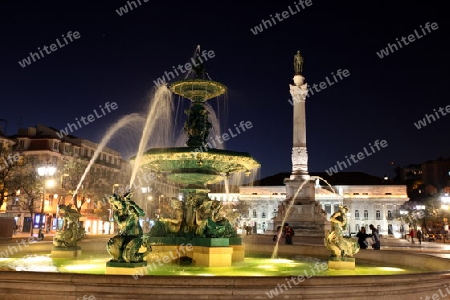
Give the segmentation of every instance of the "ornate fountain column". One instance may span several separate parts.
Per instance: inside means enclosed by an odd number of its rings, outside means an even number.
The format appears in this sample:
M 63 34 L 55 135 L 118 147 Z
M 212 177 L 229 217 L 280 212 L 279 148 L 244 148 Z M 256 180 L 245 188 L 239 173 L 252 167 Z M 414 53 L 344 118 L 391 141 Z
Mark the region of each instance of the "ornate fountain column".
M 325 230 L 326 218 L 319 203 L 315 201 L 315 191 L 314 182 L 310 181 L 310 176 L 308 173 L 308 156 L 306 144 L 306 120 L 305 105 L 308 89 L 305 79 L 302 75 L 303 59 L 299 50 L 294 57 L 294 85 L 290 84 L 290 92 L 292 97 L 293 111 L 293 137 L 292 160 L 292 172 L 290 177 L 283 180 L 286 186 L 287 198 L 283 204 L 287 215 L 284 221 L 294 228 L 297 237 L 319 238 L 322 239 L 325 237 Z M 277 220 L 275 226 L 282 225 L 283 220 Z

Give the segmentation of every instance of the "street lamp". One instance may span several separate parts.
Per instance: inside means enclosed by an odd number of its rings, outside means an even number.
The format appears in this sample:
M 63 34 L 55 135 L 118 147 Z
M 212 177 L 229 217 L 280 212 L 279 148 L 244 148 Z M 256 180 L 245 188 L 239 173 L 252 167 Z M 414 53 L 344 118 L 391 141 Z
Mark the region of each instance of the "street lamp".
M 404 222 L 405 217 L 406 219 L 406 215 L 408 215 L 408 211 L 403 209 L 400 209 L 399 214 L 400 212 L 402 222 L 402 226 L 404 234 L 404 239 L 406 239 L 406 231 L 403 224 Z
M 42 222 L 44 211 L 45 201 L 45 197 L 46 177 L 49 176 L 53 176 L 57 169 L 50 164 L 45 165 L 47 166 L 42 166 L 37 168 L 38 175 L 42 177 L 44 177 L 43 194 L 40 216 L 39 220 L 39 224 L 38 239 L 43 239 L 42 228 Z

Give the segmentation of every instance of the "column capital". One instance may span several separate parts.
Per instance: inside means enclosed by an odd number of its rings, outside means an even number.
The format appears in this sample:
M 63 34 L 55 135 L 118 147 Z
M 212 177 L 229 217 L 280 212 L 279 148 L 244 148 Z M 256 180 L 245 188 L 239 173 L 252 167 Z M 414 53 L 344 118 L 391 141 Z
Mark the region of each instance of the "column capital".
M 300 86 L 292 85 L 290 85 L 290 93 L 292 97 L 293 101 L 293 103 L 304 102 L 305 102 L 308 92 L 308 90 L 307 83 L 304 84 Z

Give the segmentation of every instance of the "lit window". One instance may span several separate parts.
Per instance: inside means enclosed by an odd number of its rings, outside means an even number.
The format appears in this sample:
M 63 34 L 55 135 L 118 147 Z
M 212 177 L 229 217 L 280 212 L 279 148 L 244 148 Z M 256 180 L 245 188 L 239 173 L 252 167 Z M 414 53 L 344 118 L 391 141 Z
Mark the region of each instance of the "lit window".
M 379 220 L 381 219 L 381 214 L 380 210 L 376 210 L 376 219 Z

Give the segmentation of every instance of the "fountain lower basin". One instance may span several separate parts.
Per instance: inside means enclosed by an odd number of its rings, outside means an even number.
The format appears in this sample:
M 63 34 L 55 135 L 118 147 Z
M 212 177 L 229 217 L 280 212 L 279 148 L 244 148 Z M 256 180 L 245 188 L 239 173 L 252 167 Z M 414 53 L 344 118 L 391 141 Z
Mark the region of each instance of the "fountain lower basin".
M 279 297 L 272 295 L 274 299 L 378 299 L 419 299 L 435 293 L 446 284 L 450 284 L 450 262 L 446 259 L 391 250 L 374 251 L 366 250 L 356 254 L 356 260 L 370 263 L 378 268 L 384 268 L 385 274 L 396 274 L 395 269 L 387 271 L 391 268 L 409 268 L 411 273 L 398 275 L 383 275 L 376 269 L 372 270 L 368 269 L 365 275 L 357 274 L 352 271 L 333 271 L 329 274 L 314 276 L 297 284 L 287 282 L 294 276 L 305 275 L 300 269 L 283 270 L 279 269 L 273 273 L 261 274 L 249 273 L 233 274 L 233 268 L 228 268 L 218 275 L 206 274 L 163 274 L 144 276 L 136 278 L 129 275 L 101 275 L 101 269 L 95 274 L 80 274 L 87 266 L 80 262 L 80 270 L 73 270 L 74 273 L 35 272 L 22 272 L 0 271 L 0 299 L 76 299 L 91 295 L 99 299 L 146 299 L 150 298 L 155 299 L 214 299 L 266 299 L 271 292 L 278 288 Z M 279 257 L 310 256 L 326 259 L 329 253 L 322 245 L 279 245 Z M 246 254 L 258 253 L 270 256 L 274 245 L 245 242 Z M 82 243 L 83 255 L 98 249 L 99 245 L 104 245 L 104 240 L 94 241 L 89 239 Z M 35 251 L 46 251 L 47 246 L 50 250 L 51 244 L 36 243 L 27 247 L 27 253 Z M 254 265 L 255 269 L 274 268 L 267 261 L 262 260 Z M 97 257 L 98 263 L 103 265 L 104 259 Z M 291 261 L 282 261 L 289 265 Z

